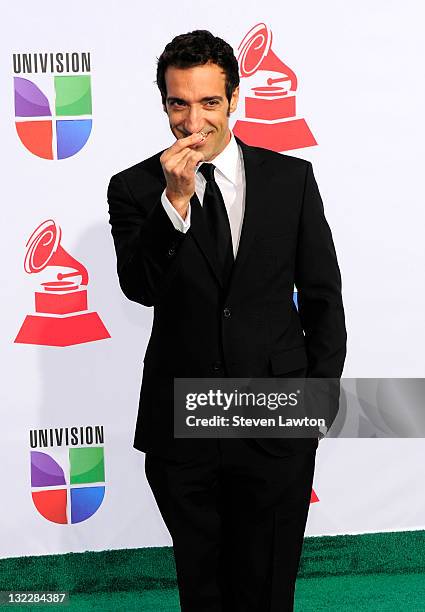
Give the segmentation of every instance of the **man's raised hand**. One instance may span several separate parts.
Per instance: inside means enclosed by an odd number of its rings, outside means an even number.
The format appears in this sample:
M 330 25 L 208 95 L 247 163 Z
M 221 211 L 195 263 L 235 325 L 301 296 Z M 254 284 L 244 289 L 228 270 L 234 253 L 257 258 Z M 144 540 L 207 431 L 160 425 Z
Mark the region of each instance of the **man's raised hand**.
M 160 160 L 167 183 L 166 191 L 166 195 L 168 199 L 184 220 L 186 216 L 190 200 L 195 191 L 195 168 L 200 161 L 204 161 L 204 156 L 202 152 L 190 148 L 190 147 L 203 141 L 206 136 L 201 132 L 199 132 L 178 140 L 169 148 L 162 153 Z

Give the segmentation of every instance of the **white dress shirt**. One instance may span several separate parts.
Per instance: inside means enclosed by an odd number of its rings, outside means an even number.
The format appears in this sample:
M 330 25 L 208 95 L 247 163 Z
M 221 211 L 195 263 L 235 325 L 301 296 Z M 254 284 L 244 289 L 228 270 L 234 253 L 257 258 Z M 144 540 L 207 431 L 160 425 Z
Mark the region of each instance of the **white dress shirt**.
M 212 162 L 215 166 L 215 179 L 221 191 L 229 219 L 231 232 L 234 256 L 236 255 L 239 244 L 245 205 L 245 179 L 243 159 L 242 153 L 231 131 L 231 139 L 224 149 Z M 186 218 L 184 220 L 173 206 L 166 195 L 165 189 L 161 197 L 162 205 L 176 230 L 186 233 L 190 227 L 190 221 L 191 205 L 189 205 Z M 203 162 L 196 167 L 195 174 L 195 192 L 202 206 L 206 183 L 206 178 L 198 171 Z

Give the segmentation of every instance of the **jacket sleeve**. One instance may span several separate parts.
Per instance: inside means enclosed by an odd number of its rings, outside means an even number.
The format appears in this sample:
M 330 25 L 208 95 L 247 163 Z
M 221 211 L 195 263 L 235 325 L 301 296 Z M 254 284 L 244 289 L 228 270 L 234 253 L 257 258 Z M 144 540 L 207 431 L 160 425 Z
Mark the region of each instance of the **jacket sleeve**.
M 295 273 L 295 282 L 298 292 L 298 303 L 299 313 L 304 331 L 308 362 L 307 376 L 321 378 L 339 378 L 342 373 L 346 352 L 346 333 L 344 312 L 341 291 L 341 277 L 330 228 L 325 218 L 323 204 L 313 172 L 312 164 L 308 162 L 306 173 L 299 229 Z
M 150 307 L 158 303 L 176 266 L 176 256 L 180 245 L 186 235 L 175 229 L 162 205 L 160 195 L 149 210 L 136 201 L 130 190 L 125 178 L 121 173 L 112 177 L 108 189 L 109 219 L 117 257 L 117 271 L 121 289 L 128 299 Z

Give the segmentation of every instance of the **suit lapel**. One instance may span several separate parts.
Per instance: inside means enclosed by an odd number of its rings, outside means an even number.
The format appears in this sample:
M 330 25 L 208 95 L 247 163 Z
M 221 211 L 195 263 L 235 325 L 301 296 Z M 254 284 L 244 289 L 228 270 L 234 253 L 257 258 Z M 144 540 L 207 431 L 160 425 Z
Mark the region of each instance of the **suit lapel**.
M 231 281 L 230 288 L 232 288 L 253 245 L 261 216 L 261 204 L 264 193 L 264 182 L 261 175 L 261 166 L 264 160 L 259 151 L 255 148 L 245 144 L 239 138 L 235 137 L 238 144 L 241 148 L 243 157 L 245 180 L 245 208 L 239 244 L 232 276 Z

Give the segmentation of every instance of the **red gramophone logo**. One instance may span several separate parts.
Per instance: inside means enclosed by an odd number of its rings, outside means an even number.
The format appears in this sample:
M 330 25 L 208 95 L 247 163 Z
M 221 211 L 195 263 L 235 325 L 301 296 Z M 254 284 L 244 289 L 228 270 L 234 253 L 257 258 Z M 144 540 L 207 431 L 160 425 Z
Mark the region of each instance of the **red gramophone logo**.
M 52 220 L 47 220 L 40 224 L 32 234 L 26 244 L 27 250 L 24 262 L 24 270 L 30 274 L 39 273 L 46 269 L 56 274 L 56 280 L 39 283 L 42 290 L 35 292 L 35 314 L 27 315 L 16 338 L 15 343 L 31 344 L 51 346 L 67 346 L 109 338 L 110 335 L 96 312 L 89 312 L 87 297 L 88 273 L 85 267 L 68 253 L 61 245 L 61 228 Z
M 238 48 L 239 52 L 238 59 L 241 78 L 251 77 L 258 72 L 263 73 L 272 73 L 267 77 L 261 74 L 268 85 L 255 86 L 251 88 L 252 94 L 245 97 L 245 119 L 236 121 L 233 130 L 234 134 L 246 143 L 255 146 L 261 146 L 279 152 L 316 145 L 317 143 L 304 119 L 296 117 L 296 102 L 297 78 L 294 72 L 275 55 L 271 48 L 272 38 L 272 31 L 263 23 L 259 23 L 252 28 L 243 39 Z

